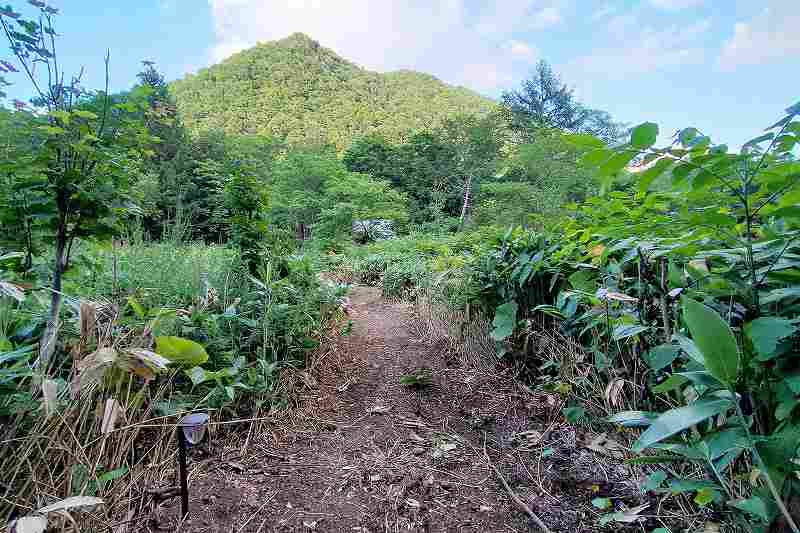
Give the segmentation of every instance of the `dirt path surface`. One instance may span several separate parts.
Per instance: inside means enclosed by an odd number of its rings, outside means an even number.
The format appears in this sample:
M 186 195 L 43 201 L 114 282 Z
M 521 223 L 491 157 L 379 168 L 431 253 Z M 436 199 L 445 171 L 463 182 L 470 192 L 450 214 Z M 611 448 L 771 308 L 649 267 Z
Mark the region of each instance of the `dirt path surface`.
M 529 518 L 514 504 L 487 462 L 487 456 L 497 465 L 515 492 L 555 531 L 593 531 L 596 517 L 585 516 L 586 503 L 606 490 L 611 478 L 623 479 L 630 473 L 599 471 L 582 448 L 574 430 L 559 429 L 549 424 L 548 402 L 493 371 L 469 370 L 449 361 L 441 346 L 424 344 L 414 333 L 410 305 L 383 301 L 377 288 L 355 287 L 351 299 L 352 332 L 338 341 L 309 374 L 301 373 L 297 380 L 301 403 L 292 416 L 236 443 L 213 449 L 211 458 L 194 458 L 190 469 L 191 513 L 183 525 L 176 524 L 177 503 L 170 504 L 148 528 L 197 532 L 279 532 L 310 531 L 337 532 L 516 532 L 537 530 Z M 433 384 L 420 390 L 399 383 L 402 376 L 421 369 L 429 369 Z

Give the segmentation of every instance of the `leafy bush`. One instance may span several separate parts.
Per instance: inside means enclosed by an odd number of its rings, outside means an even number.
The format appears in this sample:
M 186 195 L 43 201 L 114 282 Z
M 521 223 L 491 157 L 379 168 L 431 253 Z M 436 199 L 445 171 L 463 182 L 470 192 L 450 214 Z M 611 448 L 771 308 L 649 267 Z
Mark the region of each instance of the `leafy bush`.
M 402 261 L 393 262 L 388 265 L 383 275 L 382 290 L 384 297 L 393 298 L 408 300 L 413 300 L 419 290 L 426 286 L 430 277 L 430 272 L 424 262 L 414 258 Z
M 736 520 L 750 522 L 749 527 L 762 531 L 779 515 L 796 531 L 782 500 L 798 492 L 797 471 L 800 428 L 797 341 L 799 255 L 797 198 L 798 170 L 793 151 L 800 140 L 799 104 L 763 135 L 744 145 L 740 153 L 731 153 L 691 128 L 679 133 L 672 147 L 653 149 L 658 129 L 650 122 L 633 129 L 630 142 L 614 151 L 592 137 L 577 135 L 572 141 L 590 149 L 583 162 L 597 167 L 607 190 L 614 187 L 614 176 L 637 156 L 649 167 L 632 177 L 638 191 L 620 190 L 573 208 L 576 216 L 551 236 L 510 230 L 491 252 L 483 254 L 473 267 L 483 303 L 494 317 L 494 337 L 536 372 L 539 366 L 529 344 L 532 323 L 550 320 L 565 333 L 581 341 L 606 384 L 595 393 L 609 400 L 609 390 L 638 402 L 637 410 L 616 414 L 607 420 L 620 425 L 648 427 L 634 446 L 635 451 L 656 450 L 641 460 L 652 463 L 686 460 L 701 463 L 713 479 L 700 482 L 679 477 L 661 480 L 672 494 L 691 493 L 697 505 L 725 504 Z M 751 493 L 734 484 L 731 470 L 748 468 L 747 456 L 754 458 L 757 468 L 750 473 L 755 487 Z M 647 394 L 644 398 L 626 385 L 633 376 L 641 376 L 635 386 L 646 386 Z

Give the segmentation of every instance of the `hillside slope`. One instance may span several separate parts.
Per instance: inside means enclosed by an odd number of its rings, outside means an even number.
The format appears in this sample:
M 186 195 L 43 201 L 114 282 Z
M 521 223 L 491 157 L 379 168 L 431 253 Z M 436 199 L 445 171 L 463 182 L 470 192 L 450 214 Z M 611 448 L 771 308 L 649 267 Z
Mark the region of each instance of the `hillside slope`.
M 170 88 L 177 100 L 179 112 L 186 126 L 193 132 L 216 128 L 232 133 L 256 133 L 281 137 L 291 144 L 320 141 L 333 143 L 342 151 L 355 139 L 368 133 L 379 133 L 391 141 L 400 141 L 411 131 L 425 129 L 438 125 L 444 118 L 460 113 L 485 113 L 494 105 L 493 101 L 464 88 L 449 86 L 430 75 L 409 71 L 400 71 L 381 74 L 365 70 L 343 59 L 303 34 L 296 33 L 282 40 L 261 44 L 236 54 L 219 64 L 172 83 Z

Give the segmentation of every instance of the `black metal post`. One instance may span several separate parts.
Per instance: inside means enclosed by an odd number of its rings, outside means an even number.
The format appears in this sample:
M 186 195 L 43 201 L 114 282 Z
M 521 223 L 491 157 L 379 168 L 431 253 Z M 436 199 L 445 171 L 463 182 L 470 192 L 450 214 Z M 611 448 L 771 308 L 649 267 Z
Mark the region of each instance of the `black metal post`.
M 188 505 L 188 492 L 186 451 L 187 447 L 186 439 L 182 427 L 178 426 L 177 429 L 177 433 L 179 453 L 179 477 L 181 493 L 181 518 L 185 518 L 188 514 L 189 510 Z

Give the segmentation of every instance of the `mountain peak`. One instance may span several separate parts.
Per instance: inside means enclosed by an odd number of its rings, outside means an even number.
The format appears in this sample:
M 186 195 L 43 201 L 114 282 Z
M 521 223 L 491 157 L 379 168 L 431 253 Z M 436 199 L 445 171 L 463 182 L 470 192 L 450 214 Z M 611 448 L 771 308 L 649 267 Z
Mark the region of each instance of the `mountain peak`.
M 320 48 L 320 44 L 305 33 L 299 32 L 295 32 L 284 38 L 274 42 L 274 44 L 285 47 L 294 48 L 301 47 L 315 49 Z
M 376 132 L 391 141 L 401 141 L 413 132 L 433 128 L 455 114 L 484 114 L 495 105 L 492 101 L 464 88 L 452 87 L 429 75 L 410 71 L 379 73 L 368 71 L 343 58 L 305 34 L 297 32 L 277 41 L 262 42 L 219 63 L 171 84 L 181 118 L 192 133 L 218 128 L 232 134 L 258 134 L 281 139 L 291 145 L 326 142 L 344 151 L 356 138 Z

